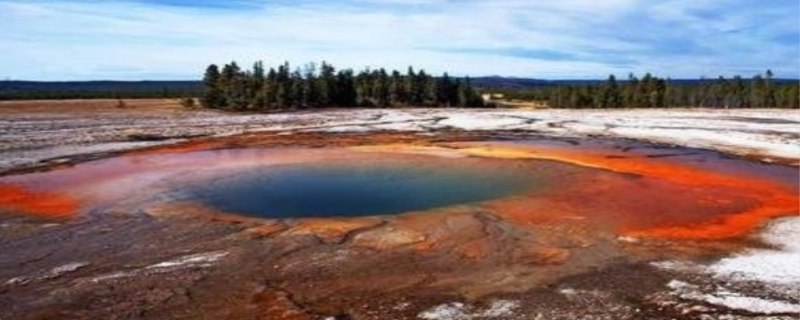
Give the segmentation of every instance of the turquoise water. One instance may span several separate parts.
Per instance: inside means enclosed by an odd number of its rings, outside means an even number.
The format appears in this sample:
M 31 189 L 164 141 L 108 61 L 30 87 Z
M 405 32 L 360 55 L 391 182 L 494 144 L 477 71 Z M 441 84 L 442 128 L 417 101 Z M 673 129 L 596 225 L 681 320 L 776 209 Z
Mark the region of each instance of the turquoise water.
M 189 192 L 191 198 L 228 212 L 274 218 L 358 216 L 394 214 L 483 201 L 499 198 L 530 189 L 537 184 L 528 177 L 524 179 L 512 175 L 484 172 L 471 172 L 461 169 L 385 166 L 360 166 L 291 165 L 265 167 L 215 180 L 199 186 L 190 187 Z

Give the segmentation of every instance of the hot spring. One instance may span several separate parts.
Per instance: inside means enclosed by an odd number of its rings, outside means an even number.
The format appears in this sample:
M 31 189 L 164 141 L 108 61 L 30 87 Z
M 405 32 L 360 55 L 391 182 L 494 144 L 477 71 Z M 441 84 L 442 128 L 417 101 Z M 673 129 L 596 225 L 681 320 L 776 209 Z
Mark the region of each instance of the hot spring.
M 382 215 L 424 210 L 460 204 L 475 203 L 499 198 L 531 189 L 541 180 L 534 177 L 522 177 L 486 171 L 474 171 L 456 167 L 436 167 L 428 165 L 409 166 L 405 165 L 348 165 L 302 164 L 298 165 L 283 165 L 256 168 L 212 179 L 206 183 L 198 183 L 179 192 L 185 200 L 197 201 L 224 211 L 271 218 L 332 217 Z
M 0 177 L 0 210 L 54 217 L 73 217 L 89 213 L 102 215 L 107 212 L 146 212 L 154 206 L 167 205 L 172 213 L 190 212 L 187 208 L 202 208 L 205 213 L 266 219 L 341 218 L 435 212 L 483 212 L 520 225 L 565 224 L 580 221 L 615 234 L 694 239 L 717 239 L 743 236 L 768 219 L 795 213 L 798 201 L 795 169 L 781 166 L 758 165 L 740 160 L 721 157 L 717 153 L 643 147 L 610 149 L 601 145 L 577 146 L 549 142 L 541 143 L 465 142 L 434 145 L 389 145 L 313 148 L 252 148 L 139 152 L 42 172 Z

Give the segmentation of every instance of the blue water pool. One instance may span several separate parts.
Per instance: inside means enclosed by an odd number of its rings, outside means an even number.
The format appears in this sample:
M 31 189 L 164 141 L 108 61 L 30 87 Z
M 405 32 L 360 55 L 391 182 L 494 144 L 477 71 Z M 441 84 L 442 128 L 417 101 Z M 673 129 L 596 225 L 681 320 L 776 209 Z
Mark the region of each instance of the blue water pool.
M 479 202 L 498 198 L 531 189 L 539 183 L 529 177 L 521 178 L 508 173 L 488 172 L 477 172 L 454 168 L 416 166 L 346 165 L 322 165 L 300 164 L 262 167 L 215 179 L 184 190 L 188 197 L 225 211 L 270 218 L 318 217 L 381 215 L 429 209 L 460 204 Z

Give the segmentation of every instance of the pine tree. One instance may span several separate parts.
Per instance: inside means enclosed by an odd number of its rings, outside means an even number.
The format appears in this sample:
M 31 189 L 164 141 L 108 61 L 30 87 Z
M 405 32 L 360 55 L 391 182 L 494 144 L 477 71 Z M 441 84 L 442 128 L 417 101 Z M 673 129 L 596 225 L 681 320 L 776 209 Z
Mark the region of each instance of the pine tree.
M 263 62 L 259 61 L 254 64 L 252 74 L 250 78 L 248 92 L 247 96 L 252 103 L 248 107 L 255 110 L 262 110 L 266 109 L 267 100 L 266 97 L 266 93 L 264 89 L 266 81 L 265 70 L 263 66 Z
M 771 108 L 776 108 L 775 96 L 775 92 L 774 87 L 772 83 L 773 76 L 773 72 L 769 69 L 765 72 L 764 95 L 764 107 Z
M 270 68 L 269 72 L 267 74 L 265 82 L 263 89 L 265 100 L 265 109 L 272 109 L 277 108 L 277 93 L 279 89 L 278 79 L 278 75 L 274 68 Z
M 393 105 L 399 105 L 406 104 L 406 97 L 407 95 L 405 90 L 404 79 L 401 75 L 399 71 L 394 70 L 391 75 L 389 88 L 390 104 Z
M 451 106 L 454 104 L 452 99 L 451 93 L 453 85 L 448 74 L 444 73 L 440 78 L 436 80 L 436 98 L 435 104 L 441 106 Z
M 335 68 L 323 61 L 320 67 L 319 84 L 320 82 L 319 91 L 319 105 L 325 107 L 329 106 L 334 103 L 336 91 L 336 79 Z
M 408 96 L 405 103 L 409 105 L 419 105 L 419 92 L 417 82 L 418 82 L 416 73 L 410 65 L 407 70 L 405 85 L 405 90 Z
M 356 106 L 356 100 L 357 96 L 355 86 L 353 72 L 352 70 L 341 70 L 337 73 L 336 88 L 336 97 L 334 100 L 337 106 Z
M 219 69 L 216 65 L 212 64 L 206 70 L 203 80 L 205 87 L 205 91 L 201 100 L 202 105 L 207 108 L 223 108 L 224 96 L 222 91 L 220 88 L 220 74 Z
M 743 108 L 748 107 L 747 102 L 747 87 L 745 87 L 744 82 L 741 76 L 736 75 L 731 82 L 730 99 L 730 106 L 733 108 Z
M 753 77 L 750 87 L 750 106 L 753 108 L 761 108 L 765 107 L 766 97 L 766 82 L 760 74 Z
M 289 62 L 285 62 L 283 65 L 279 66 L 277 73 L 277 81 L 278 87 L 276 93 L 276 105 L 278 109 L 288 109 L 293 107 L 294 99 L 294 91 L 293 93 L 294 86 L 291 79 Z
M 381 68 L 376 72 L 375 79 L 375 92 L 377 105 L 380 107 L 386 107 L 390 106 L 391 102 L 390 91 L 390 79 L 385 69 Z
M 602 107 L 609 108 L 616 108 L 620 107 L 621 101 L 621 95 L 620 91 L 619 86 L 614 75 L 609 75 L 607 82 L 607 95 L 605 96 L 605 100 Z

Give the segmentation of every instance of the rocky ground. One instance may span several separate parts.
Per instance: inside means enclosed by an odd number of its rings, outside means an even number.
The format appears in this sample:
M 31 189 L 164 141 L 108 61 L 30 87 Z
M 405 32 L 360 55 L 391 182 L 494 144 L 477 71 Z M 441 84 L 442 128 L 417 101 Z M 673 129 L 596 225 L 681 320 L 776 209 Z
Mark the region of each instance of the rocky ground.
M 119 108 L 117 100 L 77 101 L 0 102 L 0 172 L 66 156 L 117 151 L 178 142 L 197 137 L 232 135 L 247 132 L 294 132 L 298 131 L 345 132 L 400 131 L 432 132 L 446 130 L 484 131 L 503 130 L 558 137 L 584 137 L 591 136 L 628 138 L 722 151 L 797 164 L 800 153 L 800 110 L 533 110 L 377 109 L 311 111 L 271 114 L 233 114 L 201 110 L 184 110 L 173 100 L 136 100 L 127 102 L 124 108 Z
M 165 206 L 139 211 L 96 211 L 69 219 L 50 219 L 6 210 L 0 215 L 0 319 L 423 319 L 796 319 L 800 313 L 796 217 L 773 221 L 761 233 L 731 240 L 705 241 L 641 240 L 607 232 L 586 221 L 525 226 L 492 211 L 491 207 L 453 208 L 394 217 L 329 220 L 260 221 L 209 214 L 201 208 Z M 169 101 L 135 101 L 117 109 L 115 101 L 56 103 L 0 102 L 0 169 L 8 174 L 107 157 L 129 149 L 150 148 L 140 153 L 248 146 L 265 147 L 345 147 L 399 143 L 426 146 L 457 141 L 541 139 L 542 134 L 578 144 L 591 137 L 625 138 L 732 152 L 761 160 L 797 164 L 800 115 L 797 111 L 745 110 L 614 111 L 407 110 L 345 110 L 258 115 L 182 110 Z M 608 148 L 621 152 L 643 148 L 643 155 L 699 154 L 693 150 L 612 139 Z M 727 156 L 713 153 L 699 155 L 703 161 L 715 161 Z M 775 169 L 796 174 L 796 169 Z

